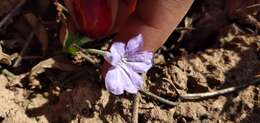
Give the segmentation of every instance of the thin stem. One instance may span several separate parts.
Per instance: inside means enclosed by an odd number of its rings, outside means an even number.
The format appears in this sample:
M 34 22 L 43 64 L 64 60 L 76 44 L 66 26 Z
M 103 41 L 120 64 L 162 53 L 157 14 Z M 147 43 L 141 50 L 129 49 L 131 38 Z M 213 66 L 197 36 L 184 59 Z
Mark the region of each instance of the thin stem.
M 2 69 L 1 72 L 2 73 L 8 76 L 9 77 L 14 78 L 12 79 L 16 78 L 16 75 L 6 69 Z
M 110 52 L 101 50 L 93 49 L 86 49 L 85 51 L 89 53 L 95 53 L 100 55 L 105 56 Z
M 104 56 L 105 56 L 110 52 L 101 50 L 93 49 L 84 49 L 77 45 L 78 44 L 73 44 L 74 47 L 78 48 L 81 52 L 86 53 L 93 53 L 98 54 Z
M 95 64 L 95 61 L 86 54 L 84 52 L 80 52 L 80 55 L 86 60 L 92 64 Z
M 212 92 L 201 93 L 187 94 L 180 95 L 180 98 L 184 100 L 195 100 L 202 99 L 206 98 L 213 97 L 226 94 L 231 93 L 235 91 L 239 90 L 246 87 L 250 85 L 259 84 L 260 84 L 260 78 L 258 78 L 256 79 L 251 82 L 237 86 L 233 87 L 231 87 L 224 89 Z
M 139 109 L 140 95 L 139 91 L 135 96 L 134 99 L 135 97 L 133 105 L 133 112 L 132 123 L 138 123 L 138 114 L 139 110 L 138 112 Z
M 13 67 L 15 68 L 19 66 L 22 60 L 25 53 L 29 47 L 30 43 L 31 44 L 33 36 L 34 36 L 34 32 L 31 32 L 28 37 L 26 42 L 23 48 L 15 62 L 14 61 Z
M 156 95 L 150 92 L 142 90 L 140 90 L 141 93 L 147 96 L 153 97 L 154 99 L 158 99 L 157 100 L 170 106 L 175 106 L 179 104 L 177 102 L 173 102 L 171 101 Z

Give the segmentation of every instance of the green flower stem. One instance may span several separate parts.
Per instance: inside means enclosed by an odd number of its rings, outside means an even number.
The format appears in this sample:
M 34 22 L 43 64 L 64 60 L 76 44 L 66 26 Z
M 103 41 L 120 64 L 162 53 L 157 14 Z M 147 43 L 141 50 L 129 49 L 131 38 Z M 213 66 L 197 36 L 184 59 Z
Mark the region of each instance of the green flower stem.
M 81 51 L 81 52 L 86 53 L 91 53 L 98 54 L 104 56 L 105 56 L 110 52 L 96 49 L 84 49 L 77 45 L 78 44 L 73 44 L 73 46 Z
M 110 52 L 101 50 L 93 49 L 86 49 L 85 51 L 89 53 L 93 53 L 98 54 L 104 56 L 105 56 Z

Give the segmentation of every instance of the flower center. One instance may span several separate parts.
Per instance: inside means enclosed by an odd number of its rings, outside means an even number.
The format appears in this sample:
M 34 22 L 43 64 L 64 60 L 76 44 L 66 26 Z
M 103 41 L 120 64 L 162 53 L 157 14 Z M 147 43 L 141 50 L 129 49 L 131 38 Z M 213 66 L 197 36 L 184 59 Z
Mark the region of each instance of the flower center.
M 125 66 L 129 63 L 127 63 L 127 58 L 123 57 L 118 63 L 119 66 Z

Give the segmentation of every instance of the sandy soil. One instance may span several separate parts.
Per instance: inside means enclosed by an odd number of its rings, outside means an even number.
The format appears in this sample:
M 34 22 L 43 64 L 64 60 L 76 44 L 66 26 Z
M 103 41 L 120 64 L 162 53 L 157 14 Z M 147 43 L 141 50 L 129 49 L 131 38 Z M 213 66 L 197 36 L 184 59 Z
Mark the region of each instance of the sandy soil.
M 38 60 L 25 60 L 22 66 L 18 68 L 5 67 L 20 76 L 15 79 L 0 73 L 0 123 L 65 123 L 69 122 L 74 123 L 101 123 L 105 122 L 112 123 L 120 123 L 131 122 L 132 118 L 132 110 L 134 95 L 125 94 L 120 96 L 116 96 L 112 95 L 106 91 L 103 83 L 98 73 L 99 69 L 95 66 L 83 63 L 83 71 L 70 72 L 54 69 L 49 69 L 39 76 L 40 86 L 35 88 L 31 88 L 30 83 L 27 77 L 21 77 L 40 61 Z M 203 31 L 203 18 L 196 26 L 201 31 L 200 36 L 188 35 L 178 49 L 178 51 L 166 50 L 160 50 L 155 55 L 153 68 L 147 74 L 145 89 L 155 94 L 172 101 L 178 101 L 178 96 L 172 85 L 176 86 L 180 93 L 196 93 L 211 92 L 229 87 L 238 86 L 252 81 L 256 75 L 260 75 L 260 39 L 259 32 L 253 33 L 251 27 L 246 25 L 238 25 L 243 29 L 238 29 L 235 21 L 218 23 L 218 27 L 205 25 L 216 36 L 210 35 L 211 38 L 203 38 L 203 34 L 208 35 L 207 30 Z M 149 97 L 142 95 L 139 106 L 139 123 L 172 123 L 176 122 L 181 123 L 227 123 L 233 123 L 237 122 L 246 123 L 258 123 L 260 120 L 260 85 L 251 85 L 233 93 L 205 99 L 197 100 L 183 100 L 174 108 Z M 1 36 L 14 30 L 21 30 L 11 26 L 8 31 L 4 32 L 0 31 Z M 217 17 L 224 17 L 219 10 L 213 9 Z M 0 16 L 4 16 L 11 7 L 3 11 L 0 8 Z M 9 42 L 3 46 L 12 48 L 14 44 Z M 10 52 L 22 48 L 18 46 L 6 51 Z M 165 44 L 169 45 L 172 39 Z M 49 53 L 53 50 L 51 45 Z M 100 60 L 99 56 L 94 58 Z M 165 78 L 172 81 L 165 81 Z M 199 34 L 195 30 L 194 34 Z M 200 43 L 201 47 L 197 48 Z M 207 43 L 203 42 L 205 39 Z M 189 40 L 189 42 L 184 41 Z M 174 55 L 174 57 L 169 56 Z

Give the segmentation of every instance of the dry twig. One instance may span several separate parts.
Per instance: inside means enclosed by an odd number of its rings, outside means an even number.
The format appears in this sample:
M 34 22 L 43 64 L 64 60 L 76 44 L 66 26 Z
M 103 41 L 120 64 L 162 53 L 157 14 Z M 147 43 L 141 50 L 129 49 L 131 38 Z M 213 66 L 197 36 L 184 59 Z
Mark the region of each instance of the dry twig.
M 1 72 L 2 73 L 9 77 L 13 79 L 17 77 L 17 76 L 8 70 L 6 69 L 2 69 Z
M 69 11 L 66 7 L 61 4 L 56 0 L 54 3 L 54 4 L 56 7 L 56 9 L 58 13 L 58 18 L 57 22 L 62 21 L 65 25 L 66 23 L 65 21 L 67 18 L 65 14 L 64 11 L 68 13 Z
M 167 78 L 164 78 L 162 79 L 170 83 L 176 92 L 179 97 L 181 95 L 177 88 L 172 81 Z
M 29 46 L 31 42 L 34 35 L 34 32 L 31 32 L 27 39 L 27 40 L 21 52 L 13 65 L 13 67 L 18 67 L 19 66 L 21 61 L 22 61 L 24 53 L 25 53 Z
M 17 11 L 19 11 L 22 6 L 26 3 L 26 0 L 21 0 L 19 4 L 18 2 L 18 5 L 10 12 L 2 19 L 4 20 L 1 20 L 0 24 L 0 28 L 2 28 L 5 23 L 17 13 Z
M 250 5 L 244 8 L 240 8 L 235 11 L 238 12 L 245 11 L 247 13 L 251 13 L 255 11 L 255 12 L 259 12 L 260 10 L 260 4 L 252 4 L 254 5 Z

